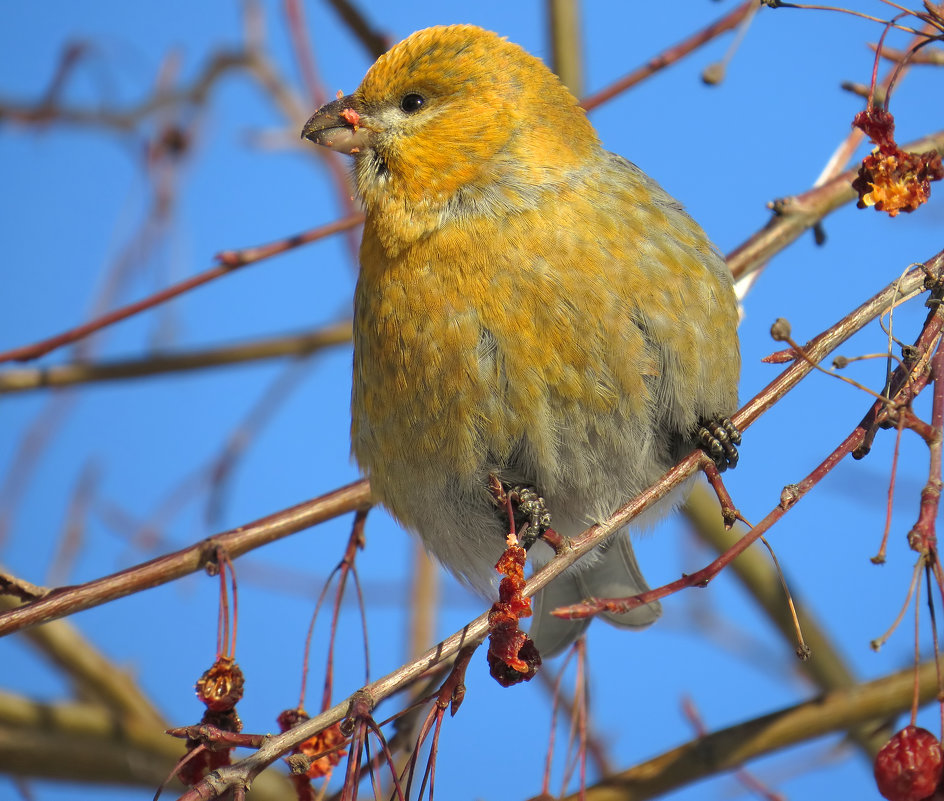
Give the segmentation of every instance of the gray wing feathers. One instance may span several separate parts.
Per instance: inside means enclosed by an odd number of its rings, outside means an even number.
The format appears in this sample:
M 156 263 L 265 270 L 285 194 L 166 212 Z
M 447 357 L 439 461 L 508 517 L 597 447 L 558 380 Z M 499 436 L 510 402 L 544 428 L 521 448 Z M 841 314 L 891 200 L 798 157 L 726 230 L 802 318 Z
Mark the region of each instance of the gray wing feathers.
M 579 620 L 566 620 L 554 617 L 550 613 L 553 609 L 575 603 L 585 598 L 576 577 L 568 573 L 559 577 L 536 595 L 532 604 L 533 618 L 529 633 L 543 659 L 549 658 L 564 650 L 580 636 L 590 623 L 590 618 Z
M 543 657 L 550 657 L 562 651 L 581 635 L 589 624 L 589 619 L 570 621 L 554 617 L 550 614 L 552 609 L 576 603 L 587 598 L 614 598 L 631 596 L 649 590 L 648 586 L 639 569 L 628 534 L 624 532 L 615 536 L 600 553 L 593 567 L 573 574 L 567 573 L 556 579 L 535 597 L 533 605 L 534 618 L 529 634 Z M 657 601 L 620 614 L 606 612 L 602 615 L 608 622 L 621 627 L 642 628 L 651 624 L 661 615 L 661 604 Z

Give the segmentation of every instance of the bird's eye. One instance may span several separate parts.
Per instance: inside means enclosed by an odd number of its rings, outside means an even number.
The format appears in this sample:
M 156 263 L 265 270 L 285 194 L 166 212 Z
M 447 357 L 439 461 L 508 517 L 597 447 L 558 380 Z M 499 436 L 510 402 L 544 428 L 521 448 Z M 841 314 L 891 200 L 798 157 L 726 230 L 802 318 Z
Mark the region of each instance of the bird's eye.
M 407 114 L 411 114 L 419 110 L 425 103 L 424 97 L 416 93 L 408 93 L 401 98 L 400 106 L 401 110 Z

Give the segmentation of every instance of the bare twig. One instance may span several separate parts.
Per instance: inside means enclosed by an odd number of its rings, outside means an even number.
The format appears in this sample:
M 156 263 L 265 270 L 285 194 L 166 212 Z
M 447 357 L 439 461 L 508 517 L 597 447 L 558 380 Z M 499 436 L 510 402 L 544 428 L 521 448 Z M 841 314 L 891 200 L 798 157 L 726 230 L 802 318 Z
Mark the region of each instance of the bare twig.
M 656 72 L 677 62 L 703 45 L 722 34 L 737 27 L 747 16 L 754 13 L 757 7 L 757 0 L 747 0 L 714 23 L 666 50 L 623 78 L 616 81 L 609 86 L 583 99 L 580 104 L 588 111 L 593 109 L 633 86 L 641 82 Z
M 914 541 L 920 540 L 927 548 L 937 548 L 936 523 L 942 489 L 942 434 L 944 430 L 944 348 L 938 347 L 931 364 L 934 381 L 932 408 L 932 419 L 927 439 L 930 454 L 928 480 L 921 492 L 921 498 L 918 518 L 909 534 L 909 540 Z
M 196 544 L 131 568 L 84 584 L 52 590 L 39 599 L 0 615 L 0 636 L 105 603 L 124 596 L 160 585 L 203 569 L 217 547 L 224 547 L 232 559 L 248 551 L 345 513 L 365 508 L 371 503 L 368 483 L 362 480 L 338 489 L 319 497 L 248 524 L 206 539 Z M 0 574 L 0 589 L 5 578 Z
M 235 251 L 225 251 L 219 254 L 220 265 L 169 287 L 142 300 L 120 308 L 64 333 L 31 345 L 13 349 L 0 353 L 0 363 L 8 361 L 26 361 L 38 358 L 60 347 L 82 339 L 92 333 L 148 309 L 152 308 L 246 265 L 253 264 L 293 248 L 357 226 L 363 221 L 363 216 L 357 214 L 265 246 Z

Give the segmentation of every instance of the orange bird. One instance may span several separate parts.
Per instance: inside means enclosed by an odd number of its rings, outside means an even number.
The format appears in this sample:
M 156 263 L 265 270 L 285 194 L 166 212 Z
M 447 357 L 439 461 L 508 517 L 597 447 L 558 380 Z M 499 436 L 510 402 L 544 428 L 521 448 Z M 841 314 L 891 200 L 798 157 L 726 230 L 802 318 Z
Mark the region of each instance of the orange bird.
M 736 463 L 739 436 L 726 417 L 736 409 L 739 370 L 738 315 L 730 271 L 704 232 L 666 192 L 634 164 L 605 150 L 575 98 L 540 60 L 495 34 L 467 24 L 419 30 L 379 58 L 354 93 L 324 106 L 307 122 L 302 135 L 320 145 L 353 155 L 356 191 L 366 210 L 355 304 L 351 447 L 377 498 L 454 573 L 488 594 L 496 577 L 494 566 L 505 546 L 508 525 L 490 490 L 490 480 L 534 489 L 544 499 L 555 531 L 570 537 L 608 516 L 701 443 L 722 468 Z M 531 636 L 544 656 L 563 650 L 588 624 L 554 618 L 549 610 L 588 597 L 623 597 L 647 590 L 627 533 L 623 530 L 537 594 Z M 661 614 L 658 602 L 604 618 L 615 625 L 645 627 Z M 529 552 L 538 567 L 554 555 L 540 540 Z

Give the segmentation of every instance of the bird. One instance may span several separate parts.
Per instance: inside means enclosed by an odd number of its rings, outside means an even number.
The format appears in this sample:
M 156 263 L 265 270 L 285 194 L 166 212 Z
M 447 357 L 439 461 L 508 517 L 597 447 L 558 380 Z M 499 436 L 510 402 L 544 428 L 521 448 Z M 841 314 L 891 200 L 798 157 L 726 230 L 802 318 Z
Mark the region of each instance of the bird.
M 353 455 L 381 504 L 456 576 L 486 594 L 495 592 L 495 564 L 505 548 L 509 525 L 496 504 L 492 485 L 527 488 L 543 500 L 556 533 L 568 538 L 605 519 L 698 446 L 704 446 L 721 469 L 736 464 L 740 437 L 728 418 L 736 409 L 739 372 L 738 311 L 730 270 L 706 234 L 673 198 L 635 164 L 605 149 L 578 101 L 544 62 L 498 34 L 461 23 L 418 30 L 377 58 L 355 91 L 320 108 L 305 124 L 302 138 L 353 157 L 353 187 L 366 213 L 355 293 L 351 435 Z M 557 619 L 551 610 L 590 597 L 626 597 L 648 590 L 625 528 L 569 568 L 536 595 L 530 636 L 543 657 L 560 653 L 583 633 L 589 621 Z M 644 628 L 662 612 L 657 601 L 602 617 L 618 627 Z M 527 556 L 536 569 L 554 557 L 553 549 L 538 540 Z

